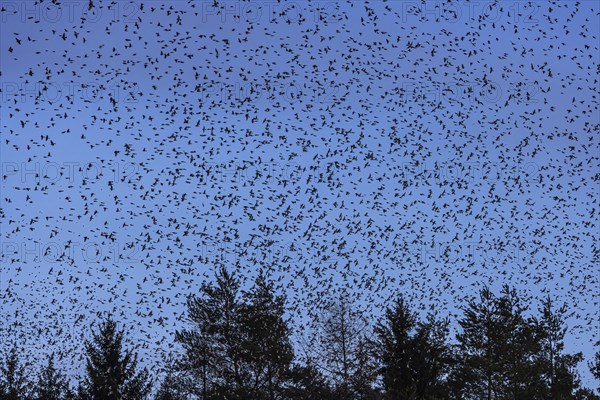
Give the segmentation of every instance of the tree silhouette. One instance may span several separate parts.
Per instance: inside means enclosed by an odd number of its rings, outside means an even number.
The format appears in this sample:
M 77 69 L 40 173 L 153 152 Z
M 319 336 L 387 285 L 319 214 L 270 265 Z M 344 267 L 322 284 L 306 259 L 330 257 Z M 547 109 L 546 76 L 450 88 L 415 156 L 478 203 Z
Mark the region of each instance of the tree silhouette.
M 285 309 L 285 299 L 275 294 L 273 284 L 263 274 L 259 274 L 251 290 L 242 296 L 240 292 L 240 284 L 236 276 L 223 267 L 216 272 L 215 284 L 202 285 L 200 296 L 191 296 L 188 300 L 188 316 L 193 325 L 191 329 L 183 330 L 177 333 L 176 340 L 182 345 L 184 352 L 182 359 L 178 363 L 181 370 L 188 373 L 188 391 L 204 399 L 241 399 L 245 400 L 260 399 L 272 400 L 281 399 L 294 355 L 289 338 L 290 330 L 283 316 Z
M 597 351 L 595 355 L 595 360 L 592 364 L 591 369 L 591 371 L 594 377 L 598 380 L 600 380 L 600 351 Z
M 32 384 L 29 379 L 26 369 L 26 365 L 20 359 L 21 356 L 15 344 L 11 349 L 4 359 L 0 368 L 0 400 L 27 400 L 32 398 Z
M 215 274 L 215 283 L 203 284 L 200 295 L 190 295 L 187 301 L 188 317 L 193 326 L 189 329 L 185 329 L 176 333 L 176 341 L 182 345 L 184 352 L 182 359 L 178 363 L 180 369 L 188 375 L 188 389 L 191 393 L 199 396 L 203 399 L 214 398 L 218 393 L 225 399 L 236 399 L 244 382 L 242 367 L 242 335 L 240 315 L 240 307 L 239 280 L 225 268 L 220 268 Z
M 523 315 L 525 310 L 516 292 L 505 286 L 502 290 L 501 296 L 497 297 L 486 287 L 480 292 L 480 299 L 469 302 L 459 323 L 462 330 L 457 336 L 459 344 L 458 364 L 454 370 L 453 389 L 454 398 L 486 400 L 499 399 L 532 398 L 539 385 L 539 380 L 535 373 L 535 367 L 533 360 L 539 349 L 532 322 Z
M 89 400 L 137 400 L 144 399 L 152 391 L 148 371 L 144 369 L 137 371 L 137 354 L 123 348 L 123 332 L 118 330 L 116 322 L 109 318 L 101 323 L 98 332 L 93 334 L 93 340 L 85 342 L 86 356 L 86 375 L 79 394 L 81 398 Z
M 392 306 L 386 310 L 384 321 L 378 324 L 375 330 L 376 336 L 375 342 L 379 359 L 381 363 L 381 373 L 385 395 L 384 399 L 397 400 L 424 399 L 422 400 L 443 398 L 446 389 L 443 377 L 447 371 L 450 360 L 450 349 L 446 342 L 448 333 L 447 322 L 439 321 L 432 317 L 426 322 L 420 322 L 404 299 L 400 295 Z
M 548 296 L 543 302 L 540 311 L 540 316 L 537 325 L 540 344 L 540 350 L 538 360 L 541 374 L 545 384 L 544 393 L 544 398 L 553 399 L 564 399 L 573 398 L 574 393 L 580 385 L 576 370 L 578 363 L 583 360 L 582 353 L 572 354 L 564 354 L 564 337 L 567 329 L 564 323 L 566 310 L 566 304 L 556 310 L 553 308 L 552 299 Z
M 242 307 L 241 319 L 244 330 L 244 361 L 248 369 L 250 379 L 253 383 L 252 391 L 257 399 L 274 400 L 281 398 L 285 383 L 289 378 L 289 372 L 294 356 L 293 348 L 290 339 L 291 332 L 284 318 L 285 308 L 285 297 L 275 295 L 273 281 L 268 281 L 262 271 L 255 281 L 253 288 L 244 297 L 244 303 Z
M 163 380 L 161 385 L 156 394 L 155 400 L 188 400 L 187 391 L 185 390 L 185 386 L 179 377 L 171 373 L 167 373 Z
M 595 354 L 594 360 L 589 364 L 590 370 L 594 378 L 599 382 L 596 382 L 600 385 L 600 350 L 598 350 Z M 596 342 L 596 344 L 597 349 L 600 345 L 600 341 Z M 598 393 L 600 396 L 600 386 L 598 387 L 597 388 Z
M 500 296 L 496 297 L 487 287 L 480 292 L 480 299 L 469 302 L 459 323 L 463 331 L 456 336 L 459 342 L 456 358 L 451 375 L 450 397 L 456 399 L 515 400 L 513 399 L 555 400 L 598 399 L 590 390 L 582 388 L 576 369 L 577 365 L 582 359 L 582 354 L 564 354 L 565 318 L 566 306 L 554 310 L 550 296 L 541 303 L 538 317 L 525 316 L 525 309 L 516 290 L 504 286 Z
M 41 370 L 38 376 L 34 392 L 34 398 L 37 400 L 63 400 L 74 399 L 74 395 L 71 391 L 66 377 L 58 370 L 56 368 L 54 364 L 54 354 L 51 354 L 48 358 L 45 366 Z
M 369 327 L 367 321 L 353 306 L 347 293 L 342 293 L 339 297 L 329 302 L 320 316 L 317 346 L 318 360 L 320 367 L 331 381 L 333 387 L 337 394 L 337 398 L 341 400 L 360 399 L 365 398 L 372 389 L 372 385 L 376 377 L 376 369 L 370 357 L 372 352 L 368 350 L 369 344 L 366 339 Z
M 336 394 L 330 386 L 325 378 L 310 359 L 303 365 L 294 365 L 290 371 L 290 381 L 287 387 L 284 398 L 291 400 L 311 400 L 315 399 L 328 400 L 337 400 Z

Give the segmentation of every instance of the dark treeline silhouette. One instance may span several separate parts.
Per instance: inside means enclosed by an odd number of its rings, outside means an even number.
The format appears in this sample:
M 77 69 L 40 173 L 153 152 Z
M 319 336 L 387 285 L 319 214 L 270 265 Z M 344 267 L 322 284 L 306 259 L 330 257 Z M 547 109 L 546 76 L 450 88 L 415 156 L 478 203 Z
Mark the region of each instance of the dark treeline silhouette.
M 33 368 L 28 356 L 14 348 L 5 355 L 0 365 L 0 400 L 136 400 L 140 399 L 175 400 L 193 399 L 212 400 L 535 400 L 599 400 L 599 396 L 590 389 L 582 387 L 577 371 L 584 355 L 565 353 L 564 346 L 566 308 L 555 306 L 548 297 L 532 316 L 516 291 L 505 286 L 498 295 L 484 287 L 478 298 L 464 305 L 462 315 L 457 322 L 460 329 L 455 341 L 449 341 L 449 319 L 430 314 L 422 319 L 400 294 L 383 313 L 380 320 L 370 321 L 354 307 L 348 296 L 342 296 L 327 304 L 316 325 L 316 340 L 310 342 L 310 350 L 302 358 L 295 353 L 289 324 L 286 318 L 286 298 L 276 291 L 274 283 L 263 273 L 259 274 L 250 290 L 244 292 L 236 275 L 222 267 L 216 274 L 214 282 L 202 286 L 200 293 L 189 297 L 187 301 L 189 326 L 177 332 L 174 339 L 180 348 L 172 357 L 160 382 L 152 382 L 149 371 L 137 365 L 137 354 L 124 345 L 124 334 L 110 318 L 104 320 L 85 345 L 85 372 L 75 387 L 55 366 L 54 356 L 50 356 L 40 368 Z M 589 368 L 596 379 L 600 379 L 600 352 Z

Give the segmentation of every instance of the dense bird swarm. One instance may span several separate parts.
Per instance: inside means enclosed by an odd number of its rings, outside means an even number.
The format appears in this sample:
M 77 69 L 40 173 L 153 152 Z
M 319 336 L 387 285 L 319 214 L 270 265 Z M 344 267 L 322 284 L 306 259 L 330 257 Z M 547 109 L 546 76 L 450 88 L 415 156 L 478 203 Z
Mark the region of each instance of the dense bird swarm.
M 484 5 L 459 2 L 239 2 L 165 1 L 7 2 L 1 4 L 2 138 L 0 309 L 3 335 L 42 355 L 54 350 L 74 372 L 81 372 L 82 337 L 103 315 L 112 314 L 137 343 L 141 365 L 156 365 L 172 345 L 174 332 L 185 327 L 185 302 L 220 265 L 235 269 L 249 284 L 261 269 L 273 277 L 286 296 L 297 340 L 307 334 L 320 307 L 345 290 L 366 313 L 382 309 L 399 289 L 426 313 L 431 306 L 454 314 L 485 285 L 496 289 L 508 283 L 536 299 L 549 295 L 569 305 L 567 348 L 589 354 L 598 336 L 598 72 L 598 2 L 497 2 Z

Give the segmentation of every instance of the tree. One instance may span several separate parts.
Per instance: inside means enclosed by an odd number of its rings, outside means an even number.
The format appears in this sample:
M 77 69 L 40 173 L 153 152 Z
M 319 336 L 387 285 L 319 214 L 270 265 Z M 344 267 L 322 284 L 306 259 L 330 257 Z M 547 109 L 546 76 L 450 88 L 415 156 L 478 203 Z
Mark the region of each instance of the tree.
M 537 322 L 538 333 L 540 344 L 540 350 L 538 354 L 538 363 L 543 380 L 545 384 L 543 398 L 550 399 L 569 399 L 573 398 L 580 385 L 580 382 L 576 370 L 577 366 L 583 359 L 582 353 L 570 354 L 564 354 L 564 338 L 567 328 L 564 326 L 565 314 L 567 310 L 565 305 L 556 310 L 553 308 L 552 299 L 548 296 L 543 302 L 540 311 L 540 316 Z
M 590 370 L 592 374 L 596 380 L 600 381 L 600 350 L 595 353 L 595 357 L 594 361 L 590 364 Z M 596 346 L 600 346 L 600 341 L 598 341 L 597 343 L 596 341 Z M 598 388 L 598 391 L 600 395 L 600 388 Z
M 242 370 L 242 350 L 240 345 L 243 339 L 240 316 L 240 283 L 236 276 L 223 267 L 215 273 L 215 283 L 203 283 L 200 295 L 190 295 L 187 300 L 188 318 L 192 325 L 191 329 L 185 329 L 176 333 L 176 341 L 182 345 L 184 352 L 178 363 L 179 370 L 187 374 L 187 387 L 189 392 L 203 399 L 207 399 L 218 394 L 222 395 L 222 399 L 236 399 L 244 380 Z
M 578 389 L 573 397 L 566 397 L 566 399 L 583 400 L 600 400 L 600 396 L 595 394 L 594 391 L 588 388 L 581 388 L 579 389 Z
M 464 315 L 459 324 L 462 330 L 457 336 L 459 344 L 457 365 L 454 369 L 452 380 L 453 397 L 463 399 L 491 400 L 502 399 L 535 399 L 540 385 L 534 358 L 540 348 L 535 334 L 535 326 L 530 318 L 524 316 L 525 310 L 516 291 L 504 286 L 500 297 L 496 297 L 487 287 L 481 291 L 479 300 L 470 301 L 464 311 Z
M 253 288 L 244 297 L 244 304 L 242 308 L 241 320 L 244 328 L 244 342 L 243 359 L 247 367 L 249 377 L 252 383 L 252 391 L 257 399 L 274 400 L 281 398 L 284 386 L 288 378 L 294 355 L 290 337 L 291 331 L 284 318 L 285 308 L 285 296 L 275 295 L 274 284 L 271 280 L 269 282 L 262 271 L 256 279 Z
M 54 367 L 54 354 L 51 354 L 47 360 L 47 364 L 43 367 L 38 376 L 34 392 L 35 392 L 34 398 L 37 400 L 63 400 L 72 399 L 75 395 L 70 391 L 68 383 L 64 375 Z
M 593 375 L 596 379 L 600 380 L 600 351 L 597 351 L 595 355 L 595 360 L 590 369 Z
M 422 399 L 440 399 L 445 397 L 445 383 L 443 377 L 447 371 L 450 360 L 450 350 L 447 344 L 448 326 L 447 321 L 438 321 L 432 316 L 425 322 L 420 321 L 400 295 L 392 307 L 386 310 L 384 321 L 378 324 L 375 329 L 376 336 L 375 341 L 378 357 L 381 363 L 380 373 L 382 377 L 385 399 L 395 400 Z
M 329 378 L 339 400 L 364 399 L 372 389 L 372 385 L 376 377 L 376 373 L 366 339 L 368 325 L 364 317 L 353 308 L 347 293 L 342 293 L 340 297 L 328 303 L 320 317 L 318 333 L 317 358 L 321 368 Z
M 167 373 L 163 380 L 161 385 L 155 396 L 155 400 L 187 400 L 188 397 L 185 388 L 182 383 L 178 376 L 171 373 Z
M 367 336 L 361 336 L 358 341 L 355 356 L 355 370 L 351 380 L 351 386 L 353 389 L 355 399 L 360 400 L 378 400 L 382 398 L 379 388 L 375 388 L 375 383 L 378 377 L 378 371 L 375 356 L 375 352 L 373 343 Z
M 191 328 L 176 333 L 176 341 L 182 345 L 184 352 L 178 363 L 179 370 L 187 374 L 187 387 L 189 392 L 203 399 L 252 400 L 274 400 L 281 399 L 294 355 L 289 336 L 291 331 L 283 317 L 285 309 L 285 297 L 275 295 L 274 285 L 263 273 L 259 274 L 250 291 L 242 295 L 238 278 L 223 267 L 215 273 L 215 282 L 203 285 L 199 296 L 193 295 L 188 298 L 188 317 L 192 324 Z
M 147 369 L 137 370 L 137 354 L 128 350 L 123 347 L 123 331 L 118 331 L 116 322 L 109 318 L 101 323 L 98 332 L 93 334 L 93 340 L 85 342 L 86 358 L 86 370 L 87 374 L 81 387 L 81 398 L 92 400 L 138 400 L 146 398 L 152 388 Z
M 26 366 L 20 361 L 19 357 L 20 355 L 15 345 L 10 351 L 3 361 L 0 367 L 0 400 L 26 400 L 32 398 L 32 385 L 28 378 L 28 374 L 26 370 Z
M 290 381 L 285 391 L 284 399 L 295 400 L 312 400 L 316 399 L 325 400 L 338 400 L 333 390 L 329 385 L 325 378 L 310 359 L 303 365 L 294 365 L 289 372 Z

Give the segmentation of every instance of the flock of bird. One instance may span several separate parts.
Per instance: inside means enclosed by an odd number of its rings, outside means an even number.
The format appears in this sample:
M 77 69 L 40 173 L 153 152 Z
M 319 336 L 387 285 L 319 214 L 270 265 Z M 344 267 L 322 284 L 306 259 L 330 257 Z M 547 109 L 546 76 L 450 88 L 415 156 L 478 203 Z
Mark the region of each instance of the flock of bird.
M 395 292 L 402 291 L 426 312 L 434 308 L 454 315 L 485 283 L 495 289 L 507 282 L 535 298 L 549 294 L 570 305 L 570 345 L 573 350 L 590 349 L 598 337 L 598 191 L 599 167 L 598 55 L 598 2 L 494 2 L 485 7 L 457 1 L 431 2 L 90 1 L 67 4 L 39 2 L 2 2 L 0 48 L 2 73 L 0 321 L 4 340 L 15 339 L 32 351 L 58 351 L 66 361 L 82 356 L 79 339 L 103 315 L 110 312 L 124 324 L 147 364 L 157 364 L 173 348 L 173 333 L 185 325 L 185 296 L 196 292 L 219 264 L 235 269 L 247 284 L 259 269 L 268 271 L 288 298 L 290 316 L 299 336 L 322 304 L 343 290 L 353 294 L 357 309 L 377 314 Z

